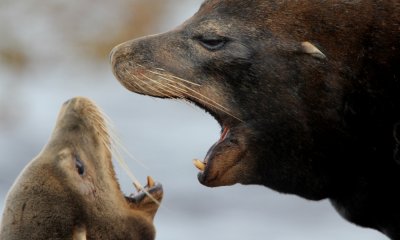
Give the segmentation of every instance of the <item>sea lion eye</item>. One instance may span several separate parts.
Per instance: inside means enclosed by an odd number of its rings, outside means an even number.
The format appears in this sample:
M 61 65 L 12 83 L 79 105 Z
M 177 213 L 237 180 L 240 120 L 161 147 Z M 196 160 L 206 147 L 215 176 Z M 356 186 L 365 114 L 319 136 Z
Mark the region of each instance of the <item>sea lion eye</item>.
M 226 38 L 220 37 L 197 37 L 198 42 L 205 48 L 210 51 L 216 51 L 222 49 L 228 41 Z
M 84 166 L 80 158 L 78 157 L 80 156 L 75 156 L 75 166 L 78 173 L 78 174 L 82 176 L 84 174 L 85 170 Z

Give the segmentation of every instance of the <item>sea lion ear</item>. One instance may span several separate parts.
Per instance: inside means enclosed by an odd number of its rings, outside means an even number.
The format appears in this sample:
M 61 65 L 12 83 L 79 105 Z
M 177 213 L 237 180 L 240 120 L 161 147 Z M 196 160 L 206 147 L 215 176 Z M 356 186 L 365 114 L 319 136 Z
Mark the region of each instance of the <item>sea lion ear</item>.
M 396 163 L 400 165 L 400 122 L 397 122 L 394 126 L 393 130 L 393 134 L 395 142 L 393 156 Z
M 326 55 L 321 52 L 318 48 L 309 42 L 307 41 L 305 41 L 301 43 L 301 51 L 304 53 L 309 54 L 314 57 L 320 59 L 326 59 Z

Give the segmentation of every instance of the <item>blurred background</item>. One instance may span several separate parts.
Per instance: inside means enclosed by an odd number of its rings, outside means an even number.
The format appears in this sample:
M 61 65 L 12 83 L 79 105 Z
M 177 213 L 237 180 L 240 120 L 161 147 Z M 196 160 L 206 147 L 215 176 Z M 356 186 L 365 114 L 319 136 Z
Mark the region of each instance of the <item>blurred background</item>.
M 162 207 L 156 217 L 157 239 L 166 240 L 189 239 L 193 240 L 218 239 L 240 240 L 245 239 L 336 239 L 384 240 L 388 239 L 376 231 L 357 227 L 343 220 L 333 209 L 328 201 L 312 202 L 293 196 L 280 194 L 259 186 L 242 186 L 207 188 L 197 182 L 197 171 L 192 164 L 192 158 L 203 158 L 209 148 L 219 137 L 220 128 L 214 119 L 198 108 L 178 101 L 154 99 L 128 92 L 113 77 L 108 61 L 108 54 L 113 46 L 132 38 L 166 31 L 176 26 L 196 12 L 202 0 L 96 0 L 65 1 L 61 0 L 0 0 L 0 209 L 3 209 L 6 193 L 24 166 L 37 155 L 48 139 L 53 127 L 61 104 L 73 96 L 86 96 L 96 101 L 112 119 L 118 135 L 134 158 L 126 158 L 132 171 L 143 183 L 148 174 L 164 185 L 165 195 Z M 117 173 L 124 191 L 128 194 L 134 191 L 131 183 L 126 174 L 117 166 Z

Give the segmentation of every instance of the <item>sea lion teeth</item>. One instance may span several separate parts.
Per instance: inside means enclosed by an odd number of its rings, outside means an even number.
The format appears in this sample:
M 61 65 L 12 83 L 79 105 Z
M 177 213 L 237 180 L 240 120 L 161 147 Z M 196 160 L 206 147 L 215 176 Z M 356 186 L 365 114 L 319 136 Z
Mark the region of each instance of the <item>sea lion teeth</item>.
M 305 41 L 301 43 L 302 51 L 305 53 L 312 55 L 314 57 L 321 59 L 325 59 L 326 57 L 326 55 L 321 52 L 316 46 L 307 41 Z
M 147 184 L 148 188 L 150 188 L 154 186 L 155 184 L 155 183 L 152 177 L 151 176 L 147 176 Z
M 137 191 L 138 192 L 140 192 L 142 189 L 142 187 L 140 186 L 141 185 L 135 182 L 133 182 L 133 184 L 135 188 Z
M 204 171 L 205 169 L 205 165 L 206 167 L 205 163 L 204 163 L 201 161 L 197 159 L 193 160 L 193 163 L 197 169 L 198 168 L 200 171 Z

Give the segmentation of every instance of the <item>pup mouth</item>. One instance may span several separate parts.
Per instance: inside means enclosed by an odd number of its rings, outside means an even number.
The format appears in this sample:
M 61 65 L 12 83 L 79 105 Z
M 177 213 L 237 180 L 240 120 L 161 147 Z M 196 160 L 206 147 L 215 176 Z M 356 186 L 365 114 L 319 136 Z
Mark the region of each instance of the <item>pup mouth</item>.
M 135 209 L 146 212 L 153 219 L 159 207 L 162 200 L 163 194 L 163 189 L 161 184 L 154 181 L 149 175 L 147 178 L 147 184 L 143 187 L 138 186 L 134 183 L 135 189 L 136 187 L 137 192 L 133 193 L 128 196 L 125 196 L 126 201 L 127 201 L 130 208 Z
M 127 203 L 138 205 L 142 203 L 147 198 L 148 198 L 154 202 L 157 203 L 161 202 L 163 193 L 163 189 L 161 183 L 155 182 L 152 177 L 148 176 L 147 179 L 147 183 L 142 189 L 141 187 L 134 184 L 135 188 L 136 188 L 137 192 L 133 193 L 128 196 L 125 196 L 125 199 L 129 202 Z

